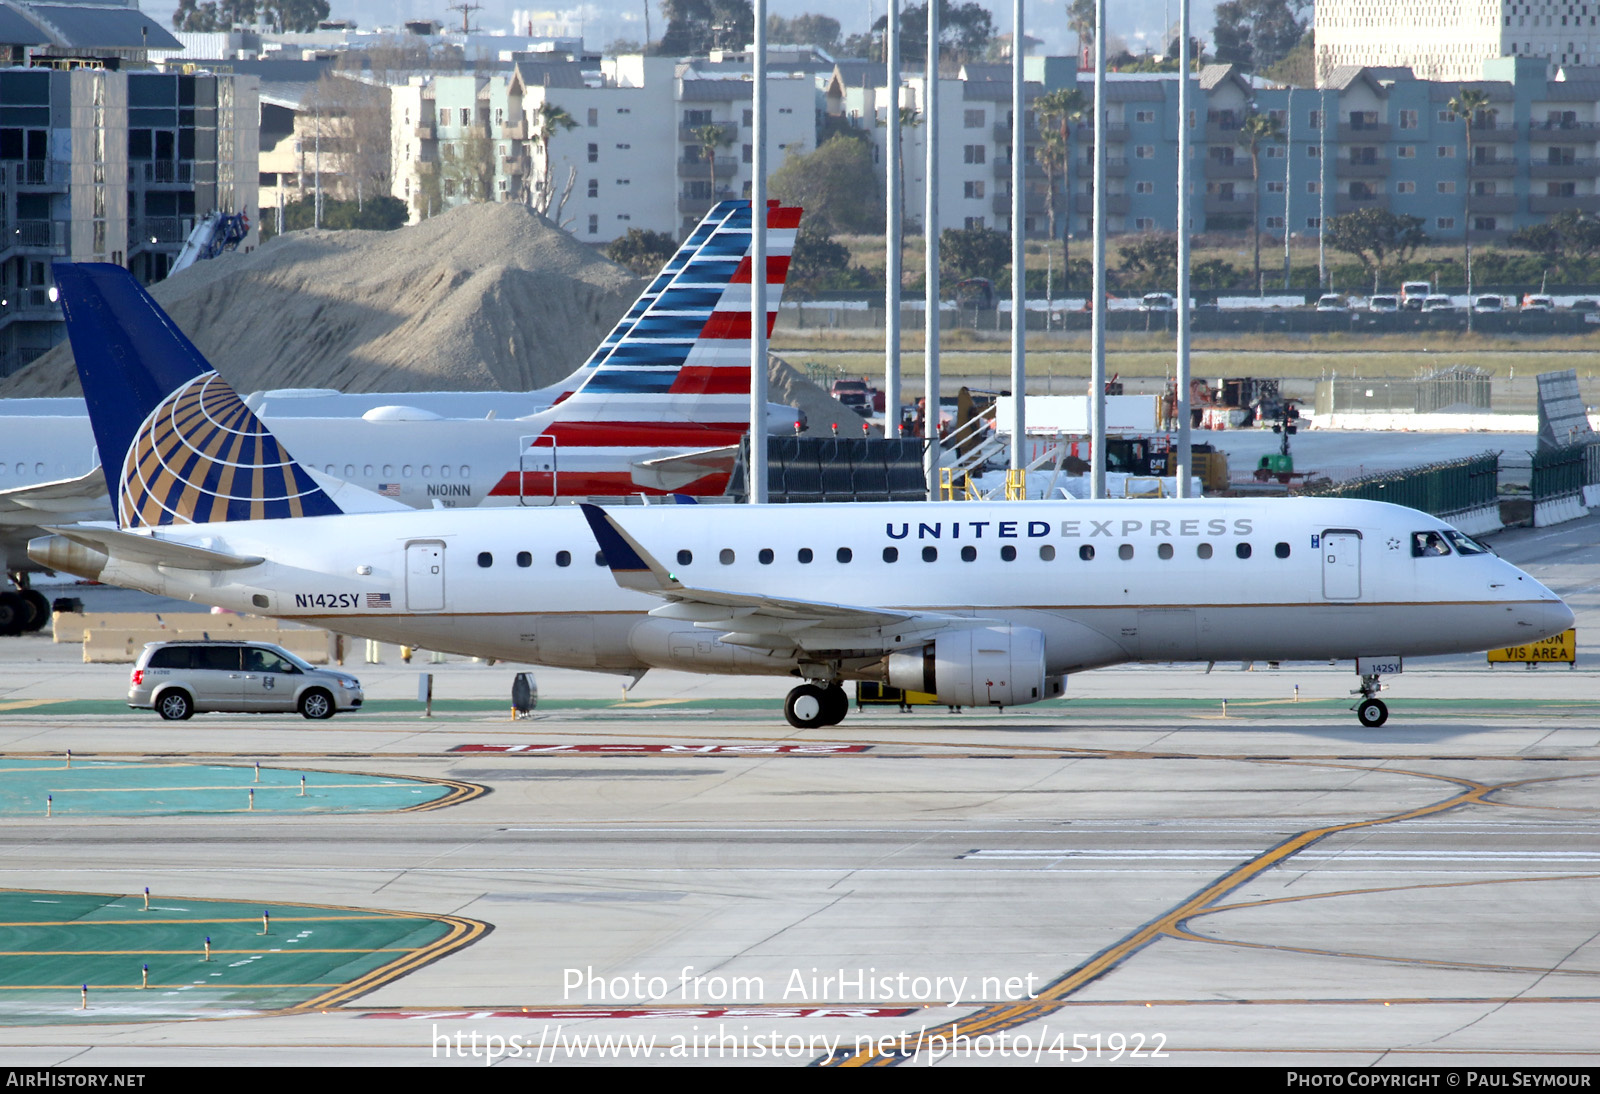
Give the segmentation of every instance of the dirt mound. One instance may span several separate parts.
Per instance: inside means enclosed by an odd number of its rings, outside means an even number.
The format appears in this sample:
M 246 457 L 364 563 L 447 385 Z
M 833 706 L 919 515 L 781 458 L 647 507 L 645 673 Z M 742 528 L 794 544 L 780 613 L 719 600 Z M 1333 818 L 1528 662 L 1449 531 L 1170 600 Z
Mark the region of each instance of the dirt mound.
M 276 238 L 249 254 L 234 253 L 199 262 L 149 291 L 228 381 L 241 392 L 284 387 L 334 387 L 348 392 L 446 390 L 528 390 L 555 382 L 580 365 L 643 288 L 644 283 L 520 205 L 466 205 L 400 231 L 298 231 Z M 80 393 L 69 345 L 64 343 L 0 384 L 0 397 L 66 396 Z

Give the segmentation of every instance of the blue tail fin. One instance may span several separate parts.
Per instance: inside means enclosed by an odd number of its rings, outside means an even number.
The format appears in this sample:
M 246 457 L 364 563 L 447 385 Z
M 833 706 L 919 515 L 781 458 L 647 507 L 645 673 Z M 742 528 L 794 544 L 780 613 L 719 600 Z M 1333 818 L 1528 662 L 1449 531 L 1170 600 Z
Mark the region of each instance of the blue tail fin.
M 117 265 L 54 263 L 53 271 L 110 494 L 115 499 L 119 525 L 126 528 L 177 524 L 338 514 L 342 512 L 299 465 L 128 272 Z

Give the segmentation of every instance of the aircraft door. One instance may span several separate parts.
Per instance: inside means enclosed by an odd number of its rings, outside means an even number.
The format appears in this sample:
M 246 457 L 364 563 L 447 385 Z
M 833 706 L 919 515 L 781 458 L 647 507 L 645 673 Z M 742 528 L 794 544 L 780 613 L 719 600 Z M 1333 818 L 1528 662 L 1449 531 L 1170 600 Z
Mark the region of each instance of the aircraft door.
M 444 608 L 444 544 L 439 541 L 419 541 L 406 544 L 407 569 L 406 596 L 408 611 L 436 611 Z
M 1320 538 L 1325 599 L 1353 600 L 1361 597 L 1361 533 L 1354 530 L 1337 529 L 1324 531 Z
M 519 502 L 525 506 L 550 505 L 555 503 L 557 495 L 558 463 L 558 447 L 554 438 L 547 433 L 536 436 L 521 438 L 519 462 Z

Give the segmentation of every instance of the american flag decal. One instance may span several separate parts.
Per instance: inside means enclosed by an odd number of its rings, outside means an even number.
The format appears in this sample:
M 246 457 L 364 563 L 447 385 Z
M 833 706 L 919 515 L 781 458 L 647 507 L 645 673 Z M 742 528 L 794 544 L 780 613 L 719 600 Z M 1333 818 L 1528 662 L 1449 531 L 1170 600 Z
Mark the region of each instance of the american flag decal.
M 387 593 L 366 593 L 366 607 L 371 608 L 389 608 L 392 606 L 391 601 L 391 595 Z
M 397 483 L 386 483 L 384 484 L 379 484 L 377 492 L 382 496 L 389 497 L 399 497 L 401 492 L 401 484 Z

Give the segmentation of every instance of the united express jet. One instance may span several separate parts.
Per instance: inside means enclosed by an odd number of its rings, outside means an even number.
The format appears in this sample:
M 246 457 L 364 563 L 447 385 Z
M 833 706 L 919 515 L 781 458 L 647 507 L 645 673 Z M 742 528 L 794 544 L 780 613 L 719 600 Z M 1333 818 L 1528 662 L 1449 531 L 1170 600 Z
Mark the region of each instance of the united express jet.
M 119 266 L 57 265 L 55 274 L 95 428 L 117 509 L 117 523 L 65 525 L 29 545 L 32 558 L 51 569 L 225 608 L 311 623 L 348 634 L 459 654 L 636 676 L 655 666 L 696 672 L 797 678 L 784 711 L 797 728 L 836 724 L 848 713 L 844 682 L 863 679 L 930 693 L 949 706 L 1004 708 L 1061 696 L 1069 673 L 1131 661 L 1353 660 L 1360 678 L 1355 709 L 1364 726 L 1384 723 L 1381 676 L 1401 672 L 1405 658 L 1526 644 L 1569 628 L 1573 612 L 1543 585 L 1437 518 L 1387 503 L 1320 498 L 643 507 L 344 512 L 334 483 L 299 464 Z

